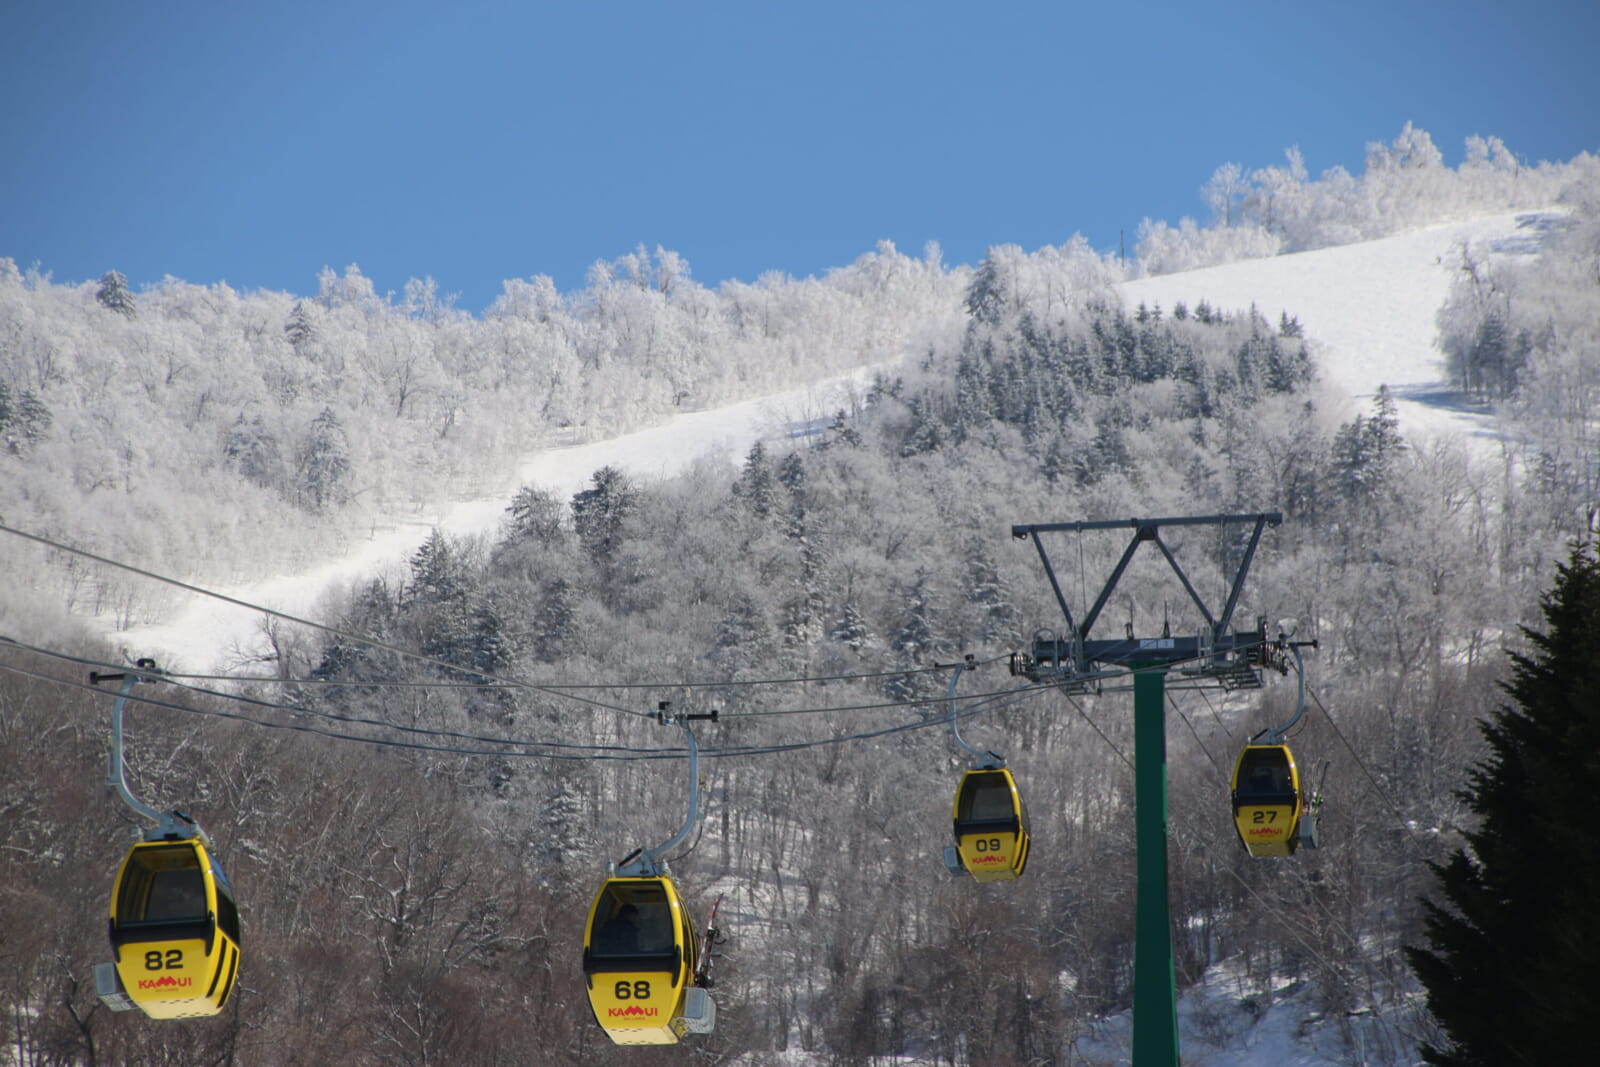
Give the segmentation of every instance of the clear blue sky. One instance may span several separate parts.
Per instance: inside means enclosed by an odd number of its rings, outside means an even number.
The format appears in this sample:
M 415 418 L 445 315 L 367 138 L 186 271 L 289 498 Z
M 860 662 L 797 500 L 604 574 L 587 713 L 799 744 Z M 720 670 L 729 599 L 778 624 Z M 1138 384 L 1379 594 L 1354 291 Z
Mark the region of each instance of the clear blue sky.
M 1107 251 L 1144 219 L 1206 218 L 1199 190 L 1220 163 L 1273 166 L 1298 144 L 1313 176 L 1337 164 L 1359 174 L 1368 141 L 1391 141 L 1408 120 L 1428 131 L 1453 167 L 1469 134 L 1495 135 L 1530 163 L 1600 150 L 1600 2 L 1582 0 L 1348 0 L 1342 3 L 1055 2 L 576 0 L 387 0 L 383 3 L 3 0 L 0 6 L 0 255 L 75 283 L 118 268 L 137 289 L 172 274 L 189 282 L 312 294 L 319 269 L 357 264 L 382 293 L 428 275 L 475 315 L 494 300 L 503 279 L 548 274 L 564 292 L 582 287 L 590 263 L 658 244 L 682 255 L 705 286 L 775 270 L 801 278 L 847 264 L 885 238 L 912 255 L 937 240 L 947 263 L 976 263 L 989 245 L 1015 243 L 1030 251 L 1080 234 Z

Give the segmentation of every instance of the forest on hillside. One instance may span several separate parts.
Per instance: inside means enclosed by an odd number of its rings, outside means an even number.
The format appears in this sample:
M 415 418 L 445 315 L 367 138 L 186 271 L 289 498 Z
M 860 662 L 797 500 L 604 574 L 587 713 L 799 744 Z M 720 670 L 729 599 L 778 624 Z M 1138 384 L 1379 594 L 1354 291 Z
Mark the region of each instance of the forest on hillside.
M 378 293 L 357 266 L 322 271 L 311 294 L 246 291 L 174 278 L 136 293 L 113 268 L 97 281 L 60 285 L 35 269 L 0 258 L 0 511 L 14 526 L 112 558 L 215 586 L 285 572 L 382 526 L 436 512 L 444 502 L 515 491 L 508 479 L 518 460 L 548 445 L 613 436 L 666 418 L 948 348 L 964 331 L 962 298 L 976 266 L 944 264 L 935 245 L 912 257 L 886 243 L 817 279 L 773 274 L 706 288 L 678 253 L 643 249 L 593 264 L 585 289 L 561 294 L 547 276 L 506 280 L 500 298 L 479 319 L 459 311 L 431 279 L 411 279 L 400 293 Z M 1080 236 L 1033 252 L 997 245 L 987 258 L 1042 321 L 1073 313 L 1074 303 L 1123 278 L 1354 241 L 1475 215 L 1580 202 L 1600 183 L 1596 156 L 1526 166 L 1495 138 L 1469 138 L 1464 162 L 1450 169 L 1426 133 L 1408 125 L 1393 142 L 1370 144 L 1360 177 L 1335 168 L 1313 179 L 1292 149 L 1281 167 L 1220 166 L 1202 190 L 1214 222 L 1145 223 L 1130 261 L 1095 253 Z M 38 582 L 41 611 L 60 605 L 125 626 L 159 618 L 172 604 L 163 591 L 76 558 L 44 557 L 52 582 Z M 34 548 L 5 539 L 0 561 L 26 572 L 42 560 Z
M 162 299 L 221 297 L 181 283 L 139 295 L 2 278 L 8 521 L 126 558 L 212 574 L 229 555 L 200 550 L 181 568 L 187 538 L 248 546 L 251 523 L 288 508 L 337 530 L 375 470 L 391 492 L 424 452 L 406 500 L 441 491 L 430 478 L 473 455 L 505 456 L 561 426 L 599 432 L 670 409 L 906 355 L 820 434 L 647 485 L 606 467 L 575 497 L 521 486 L 495 540 L 429 539 L 400 578 L 363 584 L 326 619 L 339 633 L 266 627 L 262 658 L 276 679 L 212 695 L 199 680 L 153 684 L 130 714 L 130 775 L 148 801 L 195 812 L 215 839 L 242 900 L 245 957 L 238 995 L 219 1019 L 158 1026 L 98 1006 L 89 973 L 105 957 L 105 896 L 131 821 L 103 787 L 106 698 L 73 686 L 110 653 L 58 618 L 6 609 L 0 713 L 5 789 L 0 1049 L 20 1063 L 764 1063 L 797 1048 L 826 1063 L 1086 1063 L 1079 1041 L 1131 1002 L 1133 858 L 1130 696 L 1123 690 L 1077 696 L 1012 677 L 1005 662 L 1038 628 L 1063 625 L 1037 558 L 1009 526 L 1074 517 L 1284 512 L 1255 559 L 1238 617 L 1295 620 L 1310 639 L 1311 710 L 1292 744 L 1326 791 L 1321 849 L 1275 863 L 1244 857 L 1227 814 L 1227 771 L 1244 740 L 1294 709 L 1292 678 L 1240 693 L 1173 688 L 1169 708 L 1173 931 L 1183 986 L 1226 961 L 1240 973 L 1237 1009 L 1203 1021 L 1225 1036 L 1294 982 L 1310 983 L 1321 1013 L 1306 1026 L 1361 1033 L 1368 1062 L 1408 1063 L 1428 1026 L 1399 947 L 1416 941 L 1426 865 L 1459 845 L 1462 783 L 1517 635 L 1565 542 L 1591 530 L 1597 506 L 1593 366 L 1600 353 L 1600 180 L 1587 157 L 1535 194 L 1540 207 L 1560 198 L 1569 221 L 1529 263 L 1477 262 L 1440 313 L 1441 336 L 1461 380 L 1514 426 L 1494 460 L 1455 441 L 1406 441 L 1385 396 L 1351 419 L 1317 382 L 1315 349 L 1293 317 L 1121 306 L 1113 287 L 1125 269 L 1073 244 L 1032 254 L 1002 247 L 969 271 L 883 249 L 823 279 L 705 292 L 659 254 L 609 266 L 582 299 L 539 296 L 477 323 L 428 305 L 425 286 L 396 308 L 346 273 L 312 301 L 256 293 L 182 319 Z M 661 701 L 721 715 L 699 729 L 707 820 L 671 864 L 697 915 L 723 894 L 718 1032 L 668 1052 L 613 1049 L 589 1017 L 579 965 L 584 910 L 609 861 L 672 834 L 690 790 L 677 736 L 644 716 Z M 980 666 L 960 682 L 968 740 L 1006 755 L 1033 815 L 1034 853 L 1023 880 L 980 886 L 942 869 L 959 760 L 943 724 L 949 664 L 970 653 Z M 1478 173 L 1431 164 L 1408 128 L 1409 152 L 1352 183 L 1443 215 L 1484 209 L 1438 190 L 1544 180 L 1486 150 Z M 1192 634 L 1201 621 L 1162 565 L 1131 567 L 1103 626 Z M 1226 216 L 1190 244 L 1215 249 L 1252 227 L 1282 242 L 1313 242 L 1259 171 L 1227 194 Z M 1239 527 L 1169 538 L 1203 594 L 1217 597 L 1237 561 Z M 1060 549 L 1068 597 L 1092 596 L 1127 540 L 1086 535 Z M 145 480 L 157 470 L 209 479 L 189 525 L 162 527 L 182 506 Z M 58 587 L 153 611 L 132 581 L 81 571 Z M 404 351 L 419 352 L 418 377 L 393 374 Z

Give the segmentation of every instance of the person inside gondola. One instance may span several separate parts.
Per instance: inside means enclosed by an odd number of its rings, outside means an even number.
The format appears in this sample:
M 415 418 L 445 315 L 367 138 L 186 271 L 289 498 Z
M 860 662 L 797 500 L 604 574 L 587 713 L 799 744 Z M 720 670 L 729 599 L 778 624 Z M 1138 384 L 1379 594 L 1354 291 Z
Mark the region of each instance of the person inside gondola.
M 204 918 L 206 912 L 205 884 L 202 873 L 197 868 L 157 871 L 144 919 L 169 921 Z
M 633 903 L 624 903 L 603 925 L 597 938 L 596 952 L 604 955 L 629 955 L 639 952 L 639 910 Z

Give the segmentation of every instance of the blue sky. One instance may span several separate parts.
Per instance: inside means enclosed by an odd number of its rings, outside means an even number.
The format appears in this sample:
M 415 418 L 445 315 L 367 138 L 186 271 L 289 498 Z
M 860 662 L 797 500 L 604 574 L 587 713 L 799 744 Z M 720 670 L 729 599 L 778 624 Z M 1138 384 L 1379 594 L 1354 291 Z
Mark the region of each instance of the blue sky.
M 318 270 L 356 264 L 384 292 L 429 275 L 474 315 L 492 303 L 506 278 L 548 274 L 564 292 L 580 288 L 592 262 L 662 245 L 687 259 L 694 279 L 709 286 L 774 270 L 802 278 L 847 264 L 885 238 L 912 255 L 937 240 L 947 264 L 977 262 L 989 245 L 1015 243 L 1030 251 L 1081 234 L 1102 251 L 1133 240 L 1140 219 L 1206 218 L 1199 190 L 1220 163 L 1273 166 L 1298 144 L 1313 176 L 1337 164 L 1359 174 L 1368 141 L 1391 141 L 1408 121 L 1429 132 L 1453 167 L 1469 134 L 1495 135 L 1530 163 L 1600 150 L 1600 5 L 1591 0 L 1348 0 L 1344 4 L 1149 2 L 722 2 L 415 0 L 235 3 L 4 0 L 0 15 L 0 255 L 72 283 L 120 269 L 137 289 L 171 275 L 193 283 L 314 293 Z

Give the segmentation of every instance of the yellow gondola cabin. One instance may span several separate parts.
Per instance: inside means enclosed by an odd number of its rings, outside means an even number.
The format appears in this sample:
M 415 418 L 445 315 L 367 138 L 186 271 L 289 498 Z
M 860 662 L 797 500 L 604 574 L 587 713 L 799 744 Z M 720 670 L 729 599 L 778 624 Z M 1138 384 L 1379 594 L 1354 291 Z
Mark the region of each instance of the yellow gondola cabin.
M 700 945 L 694 925 L 670 875 L 607 878 L 591 904 L 585 936 L 583 959 L 589 1001 L 597 1022 L 615 1043 L 623 1045 L 674 1044 L 687 1033 L 709 1033 L 714 1023 L 714 1005 L 706 990 L 693 984 L 699 964 Z
M 960 867 L 980 882 L 1006 881 L 1020 877 L 1026 866 L 1030 845 L 1025 813 L 1015 779 L 1004 766 L 968 769 L 959 783 L 953 804 L 953 827 Z
M 1288 857 L 1302 844 L 1302 818 L 1304 814 L 1304 796 L 1297 767 L 1288 746 L 1284 744 L 1247 744 L 1236 761 L 1232 782 L 1232 803 L 1235 826 L 1244 847 L 1251 857 Z
M 127 999 L 153 1019 L 168 1019 L 213 1016 L 222 1011 L 234 986 L 240 959 L 239 913 L 231 887 L 221 867 L 200 838 L 140 841 L 130 849 L 119 868 L 110 903 L 109 935 L 115 958 L 116 972 Z

